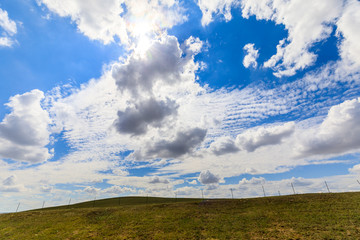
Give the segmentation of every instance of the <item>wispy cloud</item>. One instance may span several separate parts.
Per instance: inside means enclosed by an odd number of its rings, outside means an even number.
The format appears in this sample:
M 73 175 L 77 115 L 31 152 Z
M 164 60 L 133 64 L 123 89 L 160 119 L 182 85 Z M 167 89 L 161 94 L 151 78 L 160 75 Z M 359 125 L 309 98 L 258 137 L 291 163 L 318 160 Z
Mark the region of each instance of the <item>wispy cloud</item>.
M 16 42 L 13 38 L 13 37 L 17 32 L 17 26 L 15 22 L 9 18 L 8 13 L 7 11 L 0 8 L 0 30 L 2 29 L 1 33 L 2 37 L 0 37 L 0 47 L 10 47 Z

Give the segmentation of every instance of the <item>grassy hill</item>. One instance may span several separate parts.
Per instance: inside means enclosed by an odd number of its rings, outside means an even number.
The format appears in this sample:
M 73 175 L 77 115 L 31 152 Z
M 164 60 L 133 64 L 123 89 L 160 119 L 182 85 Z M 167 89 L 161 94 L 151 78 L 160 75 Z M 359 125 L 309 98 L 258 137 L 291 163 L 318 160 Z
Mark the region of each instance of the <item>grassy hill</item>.
M 149 197 L 116 197 L 118 198 L 99 199 L 101 200 L 90 201 L 74 204 L 67 206 L 52 207 L 41 209 L 42 210 L 54 210 L 67 209 L 72 208 L 70 209 L 83 208 L 95 208 L 126 206 L 142 205 L 147 204 L 157 204 L 170 203 L 193 202 L 197 202 L 203 199 L 183 198 L 171 198 Z
M 125 198 L 117 198 L 93 201 L 67 206 L 17 213 L 0 215 L 0 239 L 360 239 L 360 193 L 337 193 L 335 194 L 311 194 L 249 199 L 221 200 L 178 199 L 129 197 Z

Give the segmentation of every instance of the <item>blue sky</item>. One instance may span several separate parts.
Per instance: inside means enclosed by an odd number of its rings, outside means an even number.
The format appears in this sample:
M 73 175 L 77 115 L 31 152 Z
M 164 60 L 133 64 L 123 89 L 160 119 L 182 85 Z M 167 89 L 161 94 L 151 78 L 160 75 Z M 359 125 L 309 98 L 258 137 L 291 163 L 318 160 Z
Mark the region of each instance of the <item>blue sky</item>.
M 294 0 L 275 0 L 252 1 L 248 0 L 212 1 L 166 1 L 92 0 L 85 3 L 80 0 L 1 0 L 0 5 L 0 162 L 0 212 L 12 212 L 21 201 L 22 210 L 40 207 L 44 200 L 50 205 L 66 204 L 71 196 L 73 202 L 99 198 L 133 195 L 147 195 L 169 197 L 199 197 L 202 188 L 207 197 L 229 197 L 232 188 L 236 197 L 255 197 L 263 195 L 261 185 L 265 187 L 267 195 L 292 194 L 292 183 L 298 193 L 326 191 L 325 180 L 333 192 L 358 191 L 360 135 L 360 34 L 356 30 L 360 23 L 360 2 L 356 0 L 339 0 L 321 1 L 314 7 L 312 1 Z

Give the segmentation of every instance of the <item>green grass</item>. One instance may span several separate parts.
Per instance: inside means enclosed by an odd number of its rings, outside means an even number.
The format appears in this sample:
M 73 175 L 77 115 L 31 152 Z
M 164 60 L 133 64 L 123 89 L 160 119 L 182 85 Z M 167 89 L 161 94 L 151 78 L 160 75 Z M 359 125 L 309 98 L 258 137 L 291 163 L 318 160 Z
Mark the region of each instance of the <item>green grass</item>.
M 48 208 L 40 209 L 43 210 L 68 209 L 69 208 L 83 208 L 106 207 L 113 207 L 122 206 L 152 204 L 173 203 L 188 202 L 201 201 L 201 199 L 183 198 L 171 198 L 149 197 L 116 197 L 118 198 L 114 198 L 102 199 L 93 201 L 89 201 L 81 203 L 73 204 L 69 206 L 52 207 Z
M 0 215 L 0 239 L 360 239 L 360 193 L 337 193 L 335 194 L 312 194 L 248 199 L 226 200 L 211 200 L 203 202 L 197 199 L 176 199 L 153 198 L 121 198 L 119 206 L 119 198 L 95 201 L 95 207 L 92 207 L 93 202 L 78 204 L 68 207 L 56 208 Z

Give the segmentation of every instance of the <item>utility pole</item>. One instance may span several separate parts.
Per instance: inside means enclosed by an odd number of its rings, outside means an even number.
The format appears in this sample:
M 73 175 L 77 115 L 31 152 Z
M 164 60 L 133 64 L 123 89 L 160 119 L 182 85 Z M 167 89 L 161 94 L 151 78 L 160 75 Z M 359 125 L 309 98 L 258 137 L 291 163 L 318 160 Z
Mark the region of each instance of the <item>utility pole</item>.
M 296 193 L 292 182 L 291 185 L 293 190 L 294 196 Z
M 325 180 L 325 184 L 329 193 L 330 193 L 330 192 L 327 182 Z
M 96 194 L 93 201 L 93 208 L 95 206 Z
M 16 212 L 17 214 L 20 204 L 20 202 L 19 202 L 17 207 Z
M 280 191 L 279 189 L 278 192 L 279 196 L 281 196 Z
M 70 207 L 71 199 L 70 197 L 68 204 L 68 209 Z
M 202 194 L 202 198 L 204 201 L 204 196 L 203 189 L 201 189 Z
M 264 186 L 262 184 L 262 188 L 263 192 L 265 198 L 266 197 L 265 190 L 264 191 Z
M 44 200 L 43 203 L 42 208 L 44 208 L 45 202 Z
M 234 199 L 233 194 L 233 189 L 232 188 L 230 189 L 231 193 L 232 199 Z

